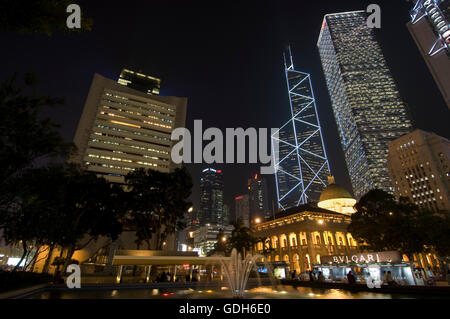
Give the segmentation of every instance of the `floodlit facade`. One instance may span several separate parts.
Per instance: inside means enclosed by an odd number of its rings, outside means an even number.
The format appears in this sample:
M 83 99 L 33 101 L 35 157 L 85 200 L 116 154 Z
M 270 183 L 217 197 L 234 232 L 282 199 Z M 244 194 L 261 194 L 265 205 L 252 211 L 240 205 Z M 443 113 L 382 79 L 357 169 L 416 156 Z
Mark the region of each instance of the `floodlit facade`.
M 403 136 L 389 143 L 389 152 L 388 163 L 389 171 L 393 181 L 395 195 L 398 197 L 407 197 L 421 208 L 429 209 L 434 211 L 445 210 L 450 211 L 450 140 L 432 133 L 420 130 L 416 130 L 408 134 Z
M 450 14 L 450 0 L 416 0 L 413 8 L 411 11 L 411 21 L 406 25 L 428 67 L 449 109 L 450 107 Z
M 78 149 L 78 153 L 70 160 L 84 165 L 87 169 L 105 177 L 109 182 L 124 184 L 124 176 L 137 168 L 148 168 L 164 172 L 169 172 L 180 166 L 171 161 L 170 153 L 172 148 L 171 133 L 175 128 L 185 126 L 187 98 L 167 97 L 147 94 L 117 83 L 98 74 L 95 74 L 75 136 L 74 142 Z
M 201 172 L 200 187 L 200 198 L 199 223 L 203 226 L 209 224 L 222 226 L 224 223 L 224 216 L 223 212 L 224 206 L 224 187 L 222 170 L 218 170 L 210 168 L 206 168 Z
M 412 127 L 405 103 L 401 99 L 398 89 L 388 67 L 373 29 L 367 27 L 367 14 L 363 11 L 328 14 L 324 18 L 319 38 L 317 43 L 335 118 L 354 193 L 357 199 L 372 189 L 378 188 L 392 193 L 392 186 L 387 167 L 388 142 L 397 138 L 411 131 Z
M 285 70 L 291 113 L 291 117 L 272 137 L 272 144 L 279 143 L 279 153 L 274 155 L 276 181 L 277 185 L 278 207 L 283 210 L 313 201 L 317 201 L 322 190 L 326 185 L 327 177 L 329 173 L 329 166 L 323 141 L 320 124 L 309 74 L 295 70 L 290 52 L 289 53 L 288 61 L 285 65 Z
M 355 253 L 359 252 L 358 245 L 356 241 L 347 230 L 348 226 L 351 222 L 351 217 L 346 215 L 334 212 L 324 209 L 307 205 L 304 205 L 279 212 L 274 220 L 263 222 L 252 227 L 253 232 L 252 236 L 259 238 L 266 238 L 265 242 L 258 242 L 253 248 L 254 252 L 263 255 L 265 254 L 264 259 L 269 262 L 283 261 L 287 263 L 290 271 L 296 270 L 297 274 L 303 272 L 313 269 L 315 264 L 321 264 L 321 257 L 331 255 L 341 255 Z

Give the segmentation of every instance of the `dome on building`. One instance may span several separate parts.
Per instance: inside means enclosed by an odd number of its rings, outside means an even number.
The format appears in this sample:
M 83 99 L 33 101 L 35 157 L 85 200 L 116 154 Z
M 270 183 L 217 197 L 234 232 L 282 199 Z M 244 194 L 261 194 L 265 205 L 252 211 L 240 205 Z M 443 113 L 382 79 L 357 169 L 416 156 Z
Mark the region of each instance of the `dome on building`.
M 347 214 L 351 214 L 355 212 L 353 206 L 355 205 L 356 201 L 346 189 L 339 185 L 335 184 L 333 175 L 328 177 L 329 184 L 322 192 L 318 203 L 318 207 L 334 211 L 340 213 Z
M 353 198 L 349 192 L 344 188 L 341 186 L 335 183 L 333 175 L 328 177 L 329 184 L 322 192 L 320 196 L 320 200 L 318 201 L 323 201 L 332 199 L 349 198 Z

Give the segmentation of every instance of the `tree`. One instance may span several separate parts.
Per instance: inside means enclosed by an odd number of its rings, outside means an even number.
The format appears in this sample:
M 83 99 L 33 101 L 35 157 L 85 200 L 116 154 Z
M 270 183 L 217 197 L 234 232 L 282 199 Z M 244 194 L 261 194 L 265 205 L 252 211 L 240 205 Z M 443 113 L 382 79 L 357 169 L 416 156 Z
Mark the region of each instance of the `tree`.
M 93 23 L 92 19 L 85 17 L 85 11 L 83 7 L 81 15 L 81 29 L 69 29 L 66 24 L 66 20 L 69 15 L 66 11 L 68 5 L 77 3 L 77 1 L 71 0 L 36 0 L 32 1 L 22 0 L 2 0 L 0 7 L 0 30 L 4 31 L 15 32 L 26 34 L 46 34 L 49 36 L 56 31 L 66 32 L 75 31 L 90 31 Z
M 186 168 L 182 168 L 170 173 L 165 173 L 154 170 L 138 169 L 128 174 L 125 178 L 129 188 L 129 213 L 127 214 L 126 223 L 128 227 L 136 232 L 136 242 L 138 249 L 145 242 L 150 250 L 152 237 L 155 236 L 156 242 L 154 249 L 160 250 L 167 236 L 185 227 L 183 220 L 185 214 L 192 205 L 188 198 L 190 196 L 192 187 L 192 179 Z
M 126 195 L 123 190 L 119 185 L 111 184 L 102 177 L 98 177 L 95 173 L 89 172 L 74 164 L 68 164 L 65 170 L 65 185 L 62 185 L 62 192 L 63 199 L 62 204 L 59 208 L 59 216 L 56 220 L 59 232 L 55 237 L 59 246 L 67 249 L 67 260 L 71 259 L 75 251 L 82 249 L 88 245 L 91 241 L 96 240 L 101 236 L 108 237 L 115 241 L 122 232 L 123 220 L 126 210 Z
M 443 253 L 448 244 L 448 217 L 427 210 L 421 209 L 407 198 L 403 197 L 398 201 L 395 200 L 394 196 L 382 190 L 376 189 L 370 191 L 360 199 L 360 201 L 355 205 L 356 213 L 353 214 L 351 223 L 348 229 L 357 240 L 369 249 L 377 251 L 396 250 L 407 256 L 409 260 L 413 260 L 413 255 L 419 253 L 436 249 L 440 249 Z
M 271 241 L 269 236 L 263 236 L 256 238 L 257 242 L 262 242 L 262 248 L 263 246 L 262 254 L 265 258 L 266 257 L 276 250 L 272 246 L 272 241 Z
M 0 165 L 1 169 L 0 174 L 0 208 L 9 209 L 8 205 L 14 202 L 15 192 L 9 191 L 15 189 L 15 178 L 24 170 L 31 167 L 39 160 L 67 155 L 72 148 L 72 144 L 65 143 L 56 129 L 57 125 L 49 119 L 40 119 L 39 115 L 43 108 L 62 104 L 64 100 L 45 96 L 37 96 L 33 94 L 24 93 L 24 89 L 31 89 L 36 86 L 37 80 L 35 75 L 28 73 L 23 78 L 25 86 L 19 86 L 17 82 L 17 73 L 0 84 L 0 116 L 2 120 L 0 124 Z
M 236 222 L 232 224 L 234 228 L 232 232 L 231 236 L 229 240 L 231 248 L 237 248 L 235 249 L 243 255 L 241 256 L 245 256 L 246 252 L 250 250 L 255 243 L 256 245 L 257 239 L 251 235 L 251 231 L 249 227 L 244 226 L 242 219 L 240 219 Z
M 21 243 L 24 250 L 22 260 L 26 256 L 31 245 L 39 246 L 46 245 L 52 247 L 59 246 L 67 251 L 67 261 L 71 258 L 75 250 L 81 249 L 100 236 L 106 236 L 116 240 L 122 229 L 121 219 L 126 209 L 124 193 L 121 187 L 109 183 L 103 178 L 97 177 L 94 173 L 82 170 L 79 166 L 72 164 L 65 166 L 52 166 L 34 169 L 29 169 L 15 179 L 17 187 L 13 190 L 16 194 L 15 209 L 4 210 L 0 216 L 0 223 L 7 243 Z

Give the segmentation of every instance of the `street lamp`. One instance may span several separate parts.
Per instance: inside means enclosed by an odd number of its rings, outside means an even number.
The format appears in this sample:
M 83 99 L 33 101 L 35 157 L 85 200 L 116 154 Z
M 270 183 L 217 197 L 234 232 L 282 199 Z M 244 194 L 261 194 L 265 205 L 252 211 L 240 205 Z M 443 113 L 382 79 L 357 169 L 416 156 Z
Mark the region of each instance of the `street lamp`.
M 222 238 L 222 242 L 226 242 L 227 239 L 226 236 L 223 236 Z
M 259 218 L 255 218 L 255 223 L 257 224 L 261 222 L 261 219 Z
M 321 225 L 325 222 L 321 219 L 317 221 L 319 222 L 318 223 Z
M 194 209 L 192 205 L 188 210 L 187 212 L 190 213 L 192 213 Z

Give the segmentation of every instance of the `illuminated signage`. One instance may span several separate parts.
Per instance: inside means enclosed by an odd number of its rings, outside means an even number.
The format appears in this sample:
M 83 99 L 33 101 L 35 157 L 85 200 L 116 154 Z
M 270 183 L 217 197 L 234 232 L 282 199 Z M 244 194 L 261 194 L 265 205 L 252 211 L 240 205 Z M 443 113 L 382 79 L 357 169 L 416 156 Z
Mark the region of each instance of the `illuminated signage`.
M 338 264 L 357 263 L 361 264 L 362 263 L 368 263 L 397 262 L 401 262 L 402 258 L 399 252 L 395 251 L 388 251 L 386 252 L 378 252 L 364 253 L 360 253 L 349 255 L 340 255 L 322 256 L 321 260 L 323 264 Z

